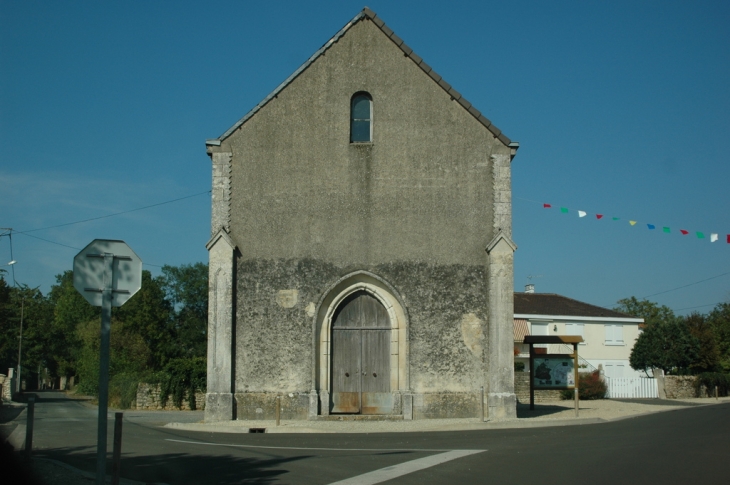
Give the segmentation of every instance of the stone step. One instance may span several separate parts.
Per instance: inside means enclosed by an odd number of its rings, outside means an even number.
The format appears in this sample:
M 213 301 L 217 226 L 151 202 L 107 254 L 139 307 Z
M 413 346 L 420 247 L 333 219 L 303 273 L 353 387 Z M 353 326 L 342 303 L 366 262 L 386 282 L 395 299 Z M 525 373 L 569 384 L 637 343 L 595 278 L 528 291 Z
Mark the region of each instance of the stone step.
M 399 421 L 403 420 L 403 415 L 361 415 L 347 414 L 345 415 L 339 415 L 317 416 L 316 421 Z

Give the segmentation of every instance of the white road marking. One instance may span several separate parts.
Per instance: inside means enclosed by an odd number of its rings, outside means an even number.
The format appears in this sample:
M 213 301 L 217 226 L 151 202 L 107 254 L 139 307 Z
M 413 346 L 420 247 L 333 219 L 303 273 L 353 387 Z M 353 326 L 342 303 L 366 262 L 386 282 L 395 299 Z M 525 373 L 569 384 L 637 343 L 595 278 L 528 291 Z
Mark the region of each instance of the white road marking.
M 414 460 L 377 470 L 340 481 L 334 482 L 329 485 L 373 485 L 437 465 L 456 459 L 485 451 L 486 450 L 455 450 Z
M 16 451 L 24 449 L 25 445 L 26 433 L 26 424 L 19 424 L 15 429 L 10 435 L 6 441 L 11 444 Z
M 355 448 L 351 449 L 345 448 L 323 448 L 301 447 L 285 447 L 271 446 L 249 445 L 234 444 L 214 443 L 172 439 L 166 439 L 166 441 L 209 446 L 217 446 L 234 447 L 260 449 L 302 450 L 327 451 L 342 451 L 375 452 L 395 452 L 393 451 L 420 452 L 426 453 L 433 452 L 450 452 L 454 450 L 440 449 L 393 449 L 389 448 L 385 449 L 375 449 Z M 468 451 L 468 454 L 481 452 L 487 450 L 461 450 Z

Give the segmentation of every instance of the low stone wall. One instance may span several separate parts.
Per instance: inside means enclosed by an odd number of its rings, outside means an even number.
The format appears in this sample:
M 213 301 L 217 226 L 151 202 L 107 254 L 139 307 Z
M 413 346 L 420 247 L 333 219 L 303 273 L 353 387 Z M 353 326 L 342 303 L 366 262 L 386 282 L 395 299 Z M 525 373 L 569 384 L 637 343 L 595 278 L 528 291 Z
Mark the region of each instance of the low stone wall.
M 173 402 L 172 396 L 168 396 L 168 399 L 164 408 L 162 407 L 160 397 L 160 386 L 140 383 L 137 390 L 136 405 L 136 409 L 141 410 L 191 410 L 188 401 L 187 392 L 184 397 L 181 408 L 177 408 Z M 196 410 L 204 410 L 205 406 L 205 393 L 198 391 L 195 395 L 195 402 Z
M 530 400 L 530 373 L 526 372 L 515 372 L 515 393 L 519 404 L 529 404 Z M 534 399 L 535 403 L 539 403 L 559 401 L 561 400 L 561 391 L 557 390 L 536 390 L 534 394 Z
M 700 396 L 698 396 L 696 388 L 696 376 L 664 376 L 664 389 L 667 399 L 681 399 L 714 396 L 714 389 L 711 394 L 704 385 L 700 391 Z

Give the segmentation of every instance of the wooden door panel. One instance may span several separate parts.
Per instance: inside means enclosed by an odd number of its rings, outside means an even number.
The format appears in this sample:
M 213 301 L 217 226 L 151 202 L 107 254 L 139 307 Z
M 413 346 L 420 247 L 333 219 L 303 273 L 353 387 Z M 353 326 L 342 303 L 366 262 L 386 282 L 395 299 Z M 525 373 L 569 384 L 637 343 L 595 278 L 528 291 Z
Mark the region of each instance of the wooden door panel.
M 390 330 L 362 330 L 362 392 L 390 392 L 390 351 Z
M 334 329 L 333 333 L 332 352 L 332 395 L 333 407 L 331 413 L 358 413 L 360 409 L 361 375 L 361 353 L 360 330 L 340 330 Z
M 375 415 L 392 414 L 394 406 L 393 394 L 389 392 L 362 392 L 361 413 L 365 415 Z

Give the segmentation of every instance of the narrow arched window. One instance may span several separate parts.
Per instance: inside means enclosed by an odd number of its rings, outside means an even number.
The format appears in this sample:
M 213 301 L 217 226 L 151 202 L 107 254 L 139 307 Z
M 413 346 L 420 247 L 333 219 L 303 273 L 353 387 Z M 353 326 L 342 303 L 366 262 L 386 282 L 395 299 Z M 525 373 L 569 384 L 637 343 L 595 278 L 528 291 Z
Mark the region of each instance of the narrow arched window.
M 372 142 L 372 97 L 367 93 L 361 92 L 356 94 L 352 97 L 351 104 L 351 142 Z

